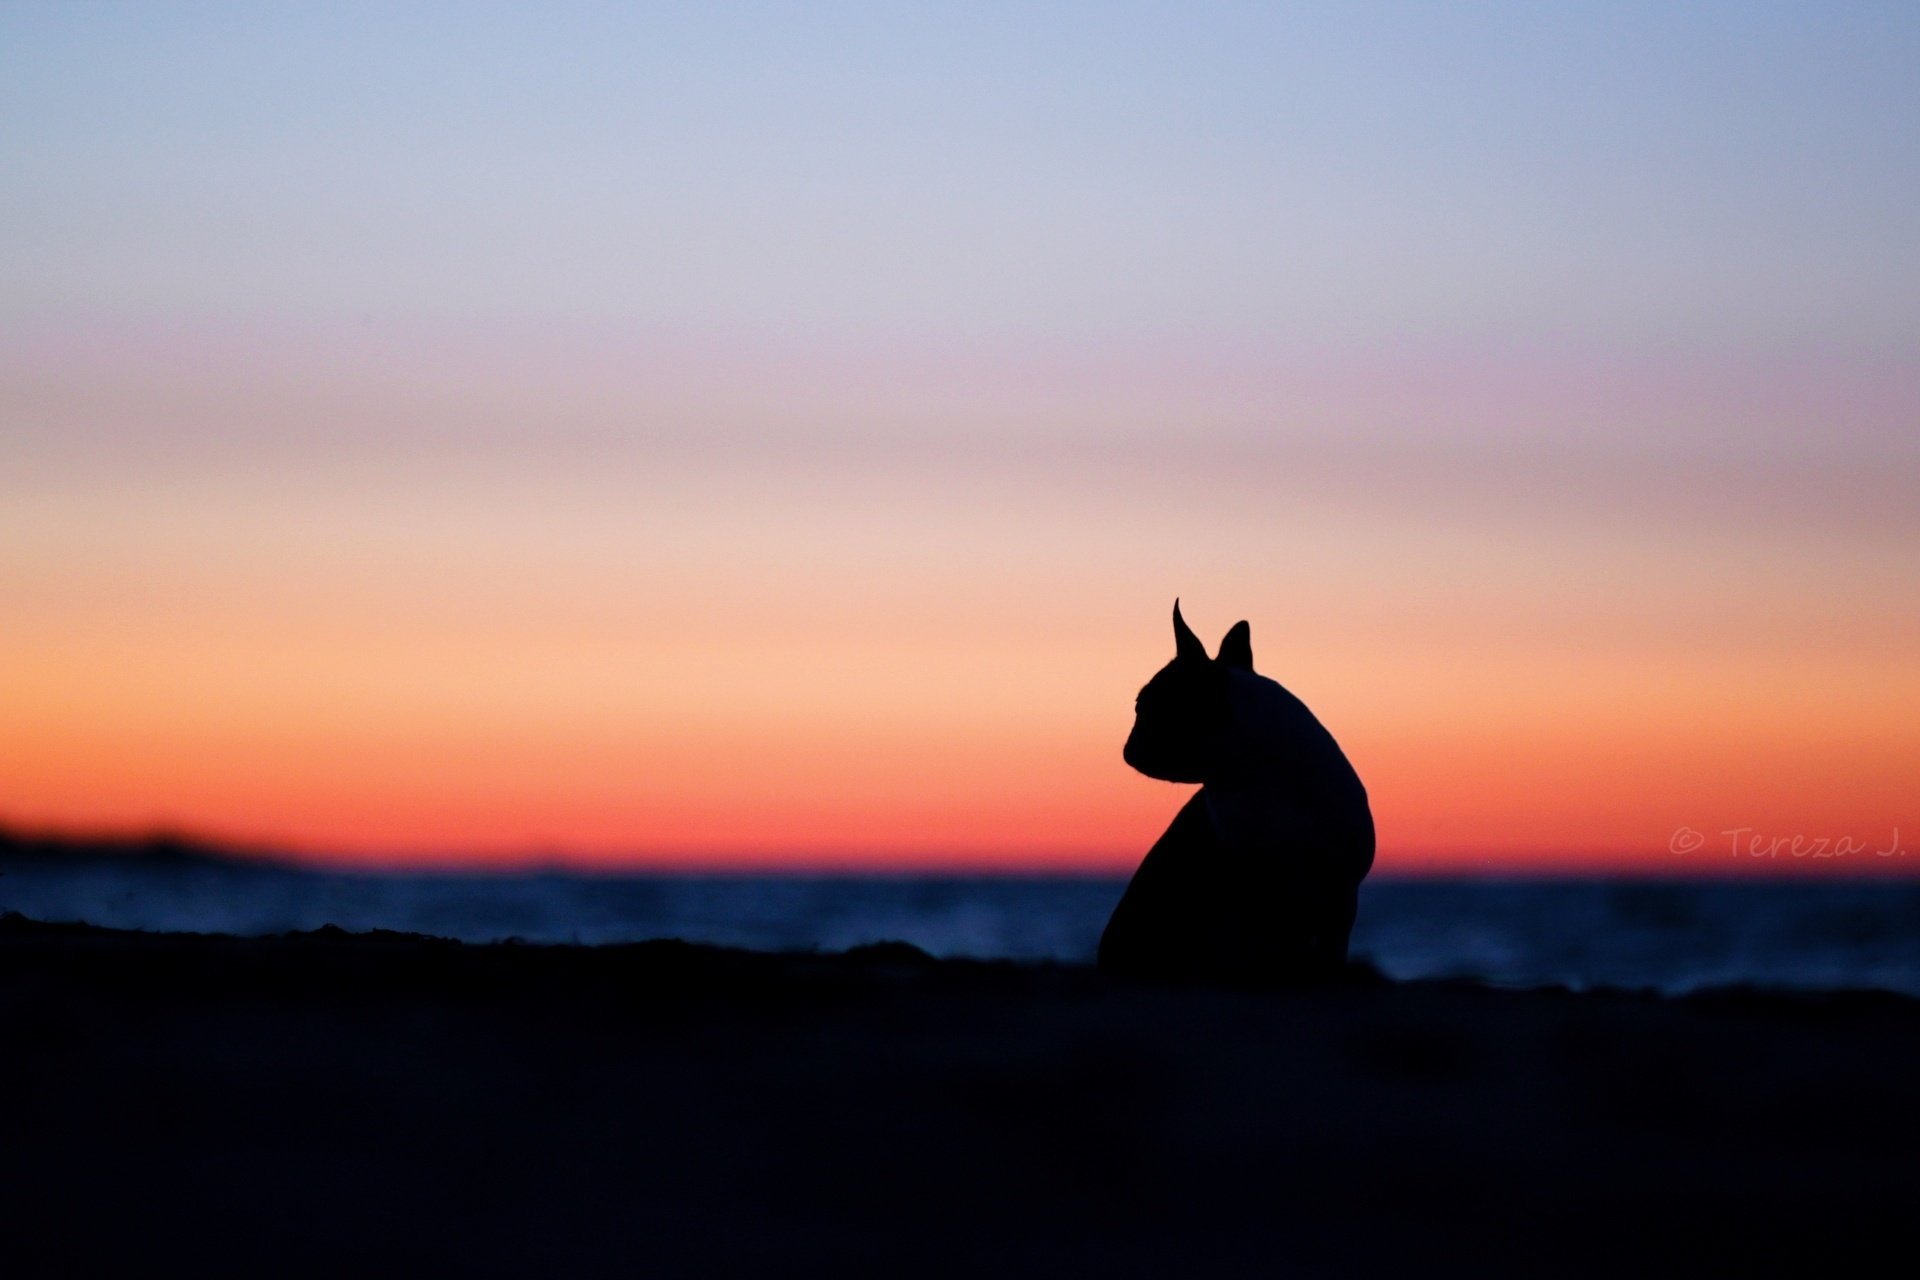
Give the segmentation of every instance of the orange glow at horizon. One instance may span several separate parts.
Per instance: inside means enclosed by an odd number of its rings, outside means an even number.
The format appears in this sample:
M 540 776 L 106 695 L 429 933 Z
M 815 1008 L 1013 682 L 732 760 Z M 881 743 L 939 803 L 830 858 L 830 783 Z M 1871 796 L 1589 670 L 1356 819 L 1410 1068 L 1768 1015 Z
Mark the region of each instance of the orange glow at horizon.
M 819 610 L 746 634 L 700 624 L 698 613 L 470 624 L 471 600 L 432 621 L 389 600 L 379 627 L 296 608 L 273 628 L 194 608 L 114 627 L 12 633 L 0 689 L 12 718 L 0 748 L 0 815 L 23 826 L 185 830 L 343 863 L 825 868 L 1127 871 L 1188 791 L 1131 774 L 1119 758 L 1134 689 L 1162 659 L 1162 608 L 1108 621 L 1035 606 L 1041 623 L 1005 634 L 966 613 L 980 601 L 935 602 L 894 587 L 892 615 L 866 611 L 829 588 Z M 1792 654 L 1617 644 L 1593 653 L 1430 623 L 1417 643 L 1346 624 L 1285 630 L 1252 610 L 1259 663 L 1298 691 L 1334 730 L 1369 784 L 1381 835 L 1380 873 L 1578 871 L 1723 874 L 1744 868 L 1721 831 L 1845 838 L 1879 848 L 1910 814 L 1916 678 L 1896 655 L 1867 653 L 1816 671 Z M 1674 854 L 1667 841 L 1682 826 L 1711 836 L 1704 848 Z
M 427 345 L 381 365 L 408 392 L 384 410 L 424 415 L 397 441 L 372 428 L 335 438 L 316 423 L 365 420 L 364 351 L 255 352 L 228 374 L 107 350 L 121 386 L 63 347 L 13 371 L 19 403 L 74 430 L 20 444 L 1 482 L 0 823 L 85 830 L 166 827 L 355 863 L 566 859 L 594 865 L 941 867 L 1127 870 L 1166 824 L 1185 792 L 1132 775 L 1119 758 L 1134 691 L 1168 655 L 1167 606 L 1178 593 L 1210 639 L 1250 618 L 1258 667 L 1297 692 L 1331 728 L 1371 789 L 1384 872 L 1566 870 L 1726 873 L 1720 831 L 1918 843 L 1920 592 L 1911 591 L 1915 509 L 1898 483 L 1900 455 L 1663 454 L 1657 442 L 1541 450 L 1514 424 L 1550 411 L 1541 370 L 1506 380 L 1460 357 L 1466 407 L 1509 415 L 1465 445 L 1412 420 L 1393 434 L 1343 443 L 1300 423 L 1388 405 L 1377 388 L 1410 381 L 1391 356 L 1350 369 L 1306 355 L 1295 383 L 1268 369 L 1064 361 L 1055 371 L 970 354 L 971 413 L 1022 420 L 1016 434 L 881 431 L 887 405 L 936 406 L 960 378 L 937 359 L 857 362 L 795 387 L 787 412 L 722 391 L 788 375 L 799 361 L 737 355 L 738 368 L 673 373 L 697 386 L 605 383 L 596 401 L 554 368 L 480 344 L 454 361 Z M 1174 421 L 1190 403 L 1224 414 L 1192 443 L 1112 427 L 1110 376 L 1136 378 L 1134 415 Z M 1914 395 L 1903 369 L 1866 370 L 1850 393 L 1893 423 Z M 1747 384 L 1717 406 L 1710 377 L 1681 400 L 1704 414 L 1760 414 L 1768 397 Z M 1649 401 L 1611 387 L 1615 412 L 1655 417 L 1672 375 L 1647 375 Z M 1784 367 L 1776 403 L 1790 426 L 1811 373 Z M 1682 826 L 1714 841 L 1685 855 L 1667 847 Z M 1448 419 L 1448 383 L 1412 383 Z

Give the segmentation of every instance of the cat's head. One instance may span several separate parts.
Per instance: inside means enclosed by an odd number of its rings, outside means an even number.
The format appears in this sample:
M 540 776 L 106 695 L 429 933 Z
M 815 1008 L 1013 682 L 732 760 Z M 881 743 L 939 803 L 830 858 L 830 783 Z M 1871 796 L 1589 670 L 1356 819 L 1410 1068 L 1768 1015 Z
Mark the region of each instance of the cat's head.
M 1201 642 L 1184 621 L 1176 599 L 1173 616 L 1176 651 L 1174 658 L 1151 678 L 1136 697 L 1136 718 L 1122 754 L 1129 765 L 1147 776 L 1174 782 L 1203 782 L 1214 772 L 1228 739 L 1230 687 L 1234 668 L 1252 672 L 1250 626 L 1244 621 L 1234 624 L 1221 643 L 1217 657 L 1210 658 Z

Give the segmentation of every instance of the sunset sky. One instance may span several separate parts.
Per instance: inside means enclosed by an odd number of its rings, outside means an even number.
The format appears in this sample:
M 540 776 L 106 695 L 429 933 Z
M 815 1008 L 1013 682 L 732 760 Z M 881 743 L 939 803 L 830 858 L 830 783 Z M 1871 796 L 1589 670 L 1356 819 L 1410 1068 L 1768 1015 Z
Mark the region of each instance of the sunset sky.
M 1185 795 L 1120 760 L 1137 687 L 1170 655 L 1173 597 L 1208 641 L 1249 618 L 1257 660 L 1331 727 L 1372 791 L 1383 870 L 1743 870 L 1724 831 L 1907 847 L 1851 867 L 1920 872 L 1920 4 L 852 4 L 848 5 L 8 4 L 0 8 L 0 822 L 64 830 L 175 828 L 357 861 L 1128 869 Z

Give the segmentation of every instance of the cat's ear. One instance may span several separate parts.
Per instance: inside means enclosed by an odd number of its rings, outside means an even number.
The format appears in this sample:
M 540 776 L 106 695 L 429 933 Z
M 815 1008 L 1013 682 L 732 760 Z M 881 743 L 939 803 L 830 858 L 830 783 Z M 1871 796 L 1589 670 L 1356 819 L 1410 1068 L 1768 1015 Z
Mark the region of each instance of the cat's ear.
M 1251 671 L 1253 667 L 1249 622 L 1242 620 L 1234 625 L 1222 640 L 1218 653 L 1218 662 Z
M 1176 659 L 1195 659 L 1206 661 L 1208 657 L 1203 644 L 1188 626 L 1181 614 L 1177 598 L 1173 610 L 1173 624 L 1176 642 Z

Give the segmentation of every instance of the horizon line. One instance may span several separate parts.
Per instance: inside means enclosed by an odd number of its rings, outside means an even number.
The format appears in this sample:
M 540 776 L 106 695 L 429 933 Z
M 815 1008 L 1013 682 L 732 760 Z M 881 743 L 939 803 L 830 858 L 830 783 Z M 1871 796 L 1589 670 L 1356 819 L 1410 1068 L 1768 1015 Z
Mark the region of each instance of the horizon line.
M 816 849 L 626 850 L 608 853 L 537 844 L 495 850 L 321 848 L 295 841 L 222 836 L 172 823 L 92 828 L 26 825 L 0 819 L 0 854 L 38 845 L 54 856 L 182 857 L 322 872 L 392 874 L 822 876 L 963 876 L 977 878 L 1110 878 L 1131 875 L 1147 851 L 1102 849 L 1063 850 L 1045 854 L 939 848 L 884 853 Z M 1784 852 L 1769 856 L 1620 848 L 1567 847 L 1501 855 L 1457 846 L 1402 850 L 1374 862 L 1371 880 L 1632 879 L 1685 880 L 1766 879 L 1812 876 L 1846 879 L 1899 879 L 1920 875 L 1920 859 L 1896 841 L 1893 856 L 1874 849 L 1822 856 Z

